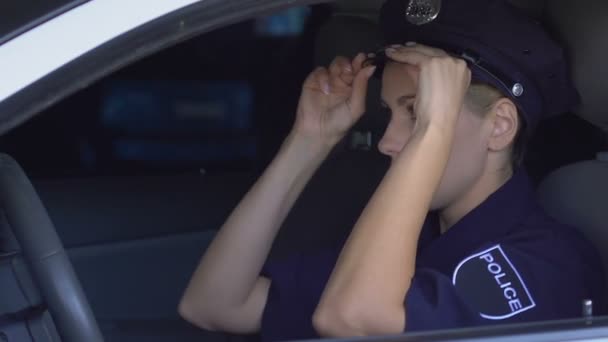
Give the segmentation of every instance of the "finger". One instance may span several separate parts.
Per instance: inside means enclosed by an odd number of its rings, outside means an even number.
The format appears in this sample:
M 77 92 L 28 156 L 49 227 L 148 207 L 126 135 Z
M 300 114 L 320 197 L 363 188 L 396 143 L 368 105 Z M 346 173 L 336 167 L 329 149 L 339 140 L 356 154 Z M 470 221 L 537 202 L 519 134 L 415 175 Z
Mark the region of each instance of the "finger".
M 348 73 L 344 73 L 340 74 L 339 78 L 339 82 L 336 81 L 335 84 L 343 87 L 347 87 L 352 86 L 355 76 L 353 73 L 349 72 Z
M 328 70 L 324 68 L 319 68 L 321 69 L 317 69 L 315 77 L 316 82 L 315 82 L 320 90 L 325 94 L 330 94 L 331 90 L 330 79 L 329 75 Z
M 331 64 L 329 69 L 332 76 L 338 76 L 343 73 L 352 73 L 353 71 L 352 64 L 351 66 L 350 60 L 345 57 L 341 56 L 339 56 L 335 58 Z
M 309 74 L 304 83 L 304 88 L 311 89 L 317 91 L 321 91 L 329 95 L 330 90 L 329 83 L 329 77 L 327 69 L 323 67 L 317 67 L 314 71 Z
M 354 79 L 353 69 L 350 60 L 345 57 L 339 56 L 334 59 L 329 68 L 330 72 L 330 81 L 332 86 L 341 87 L 349 87 L 352 83 Z
M 390 48 L 386 50 L 387 56 L 392 60 L 397 62 L 404 63 L 412 65 L 419 67 L 431 59 L 433 57 L 416 50 L 402 50 L 404 49 L 398 50 Z
M 388 57 L 398 62 L 414 65 L 420 67 L 423 62 L 424 64 L 424 56 L 428 60 L 432 58 L 443 57 L 449 56 L 444 50 L 410 42 L 405 45 L 393 45 L 386 49 L 385 52 Z M 413 56 L 409 55 L 413 54 Z
M 365 61 L 366 61 L 368 57 L 363 53 L 358 53 L 353 60 L 352 64 L 353 68 L 353 71 L 355 75 L 359 73 L 364 66 L 363 65 Z
M 412 42 L 409 42 L 404 45 L 398 44 L 392 45 L 387 48 L 385 52 L 391 50 L 397 51 L 398 52 L 417 51 L 431 57 L 439 57 L 448 56 L 448 53 L 442 49 L 429 46 Z
M 397 50 L 401 50 L 406 51 L 413 50 L 418 51 L 425 54 L 429 56 L 435 56 L 439 57 L 448 55 L 446 51 L 442 50 L 442 49 L 429 46 L 412 42 L 409 42 L 404 45 L 399 47 Z
M 349 100 L 350 102 L 351 110 L 355 113 L 359 113 L 363 114 L 365 110 L 366 104 L 366 100 L 368 85 L 369 80 L 375 71 L 376 66 L 369 66 L 362 69 L 357 75 L 353 83 L 353 88 L 351 96 Z
M 350 87 L 354 81 L 355 73 L 353 70 L 353 67 L 349 59 L 345 57 L 340 56 L 336 57 L 330 66 L 330 79 L 332 86 L 341 87 Z

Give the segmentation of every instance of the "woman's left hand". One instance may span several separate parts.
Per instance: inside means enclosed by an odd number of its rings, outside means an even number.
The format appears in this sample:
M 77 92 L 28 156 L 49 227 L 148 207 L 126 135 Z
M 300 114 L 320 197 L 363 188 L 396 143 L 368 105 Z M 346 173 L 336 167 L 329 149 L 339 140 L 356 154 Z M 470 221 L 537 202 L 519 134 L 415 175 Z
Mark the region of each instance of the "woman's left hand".
M 418 44 L 403 46 L 392 46 L 386 50 L 387 56 L 394 61 L 413 65 L 419 69 L 418 88 L 414 108 L 417 119 L 416 127 L 426 127 L 432 125 L 453 130 L 462 107 L 464 98 L 471 81 L 471 72 L 466 62 L 462 59 L 452 57 L 442 50 Z

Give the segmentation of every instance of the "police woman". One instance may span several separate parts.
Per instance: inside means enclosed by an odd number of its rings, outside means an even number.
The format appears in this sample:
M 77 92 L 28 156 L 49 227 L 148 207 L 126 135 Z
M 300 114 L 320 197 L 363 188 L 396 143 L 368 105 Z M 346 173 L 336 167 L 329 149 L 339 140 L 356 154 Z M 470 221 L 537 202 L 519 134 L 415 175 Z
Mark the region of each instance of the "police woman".
M 600 307 L 603 275 L 593 248 L 573 228 L 561 225 L 547 217 L 535 202 L 533 190 L 524 171 L 517 167 L 523 139 L 543 116 L 567 112 L 579 99 L 570 82 L 563 52 L 538 25 L 501 0 L 446 0 L 437 19 L 425 25 L 411 25 L 405 18 L 407 0 L 388 0 L 382 8 L 380 21 L 389 48 L 375 56 L 373 66 L 365 62 L 368 56 L 360 54 L 352 60 L 338 56 L 328 68 L 316 68 L 304 82 L 294 127 L 271 164 L 228 218 L 198 266 L 180 304 L 180 315 L 200 328 L 238 333 L 260 333 L 264 341 L 292 339 L 392 334 L 400 332 L 578 317 L 583 299 L 591 299 Z M 382 76 L 382 101 L 392 115 L 378 149 L 392 159 L 392 164 L 344 243 L 332 250 L 265 264 L 271 245 L 285 217 L 315 171 L 334 147 L 364 112 L 368 79 L 376 72 Z

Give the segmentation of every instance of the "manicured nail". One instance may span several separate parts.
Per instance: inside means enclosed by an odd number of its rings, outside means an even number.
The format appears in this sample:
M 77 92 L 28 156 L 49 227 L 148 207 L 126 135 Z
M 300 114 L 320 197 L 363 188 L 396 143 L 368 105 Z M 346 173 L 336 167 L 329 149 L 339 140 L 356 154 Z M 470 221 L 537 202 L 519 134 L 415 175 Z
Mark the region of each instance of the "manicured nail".
M 389 48 L 394 48 L 396 49 L 402 47 L 402 45 L 400 44 L 394 44 L 389 46 L 391 47 Z
M 331 94 L 330 93 L 330 87 L 328 83 L 324 83 L 326 84 L 323 84 L 322 89 L 323 93 L 327 95 Z
M 405 46 L 410 47 L 416 46 L 416 42 L 408 41 L 410 42 L 406 42 L 405 45 Z
M 369 70 L 368 68 L 367 75 L 370 77 L 374 74 L 377 68 L 377 66 L 375 66 L 371 67 Z
M 386 49 L 385 52 L 391 54 L 396 52 L 397 50 L 394 48 L 390 47 Z

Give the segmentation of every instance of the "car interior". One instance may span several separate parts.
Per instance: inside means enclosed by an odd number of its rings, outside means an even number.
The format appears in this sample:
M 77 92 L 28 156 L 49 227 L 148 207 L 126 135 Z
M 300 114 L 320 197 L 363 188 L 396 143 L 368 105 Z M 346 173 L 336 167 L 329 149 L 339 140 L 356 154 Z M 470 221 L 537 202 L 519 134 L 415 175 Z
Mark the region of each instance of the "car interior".
M 216 231 L 273 156 L 292 123 L 302 80 L 315 65 L 326 65 L 337 55 L 352 56 L 361 51 L 374 51 L 383 44 L 375 21 L 382 0 L 345 0 L 290 10 L 280 15 L 264 17 L 212 31 L 141 60 L 107 77 L 52 107 L 20 127 L 0 137 L 0 150 L 19 162 L 30 178 L 58 233 L 106 341 L 228 341 L 255 340 L 257 336 L 237 336 L 200 330 L 180 319 L 176 306 L 194 269 Z M 532 137 L 524 165 L 538 187 L 538 196 L 548 213 L 560 221 L 578 227 L 596 246 L 608 271 L 608 197 L 608 115 L 607 106 L 608 70 L 602 66 L 608 58 L 608 45 L 604 42 L 608 29 L 608 1 L 518 0 L 512 2 L 547 26 L 564 45 L 572 62 L 572 73 L 583 102 L 575 112 L 545 120 Z M 389 160 L 375 149 L 387 121 L 379 109 L 380 81 L 372 80 L 368 96 L 368 112 L 335 150 L 310 183 L 288 217 L 274 245 L 270 258 L 281 258 L 292 253 L 322 248 L 347 234 L 388 167 Z M 20 248 L 4 215 L 0 215 L 0 341 L 21 332 L 3 328 L 8 321 L 27 321 L 32 341 L 60 341 L 39 291 L 19 253 Z

